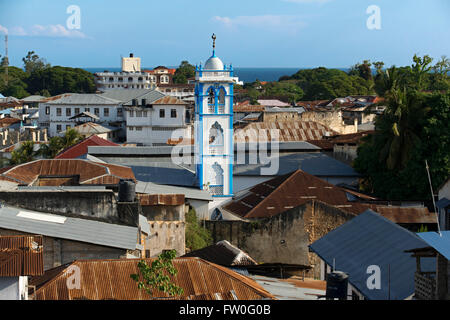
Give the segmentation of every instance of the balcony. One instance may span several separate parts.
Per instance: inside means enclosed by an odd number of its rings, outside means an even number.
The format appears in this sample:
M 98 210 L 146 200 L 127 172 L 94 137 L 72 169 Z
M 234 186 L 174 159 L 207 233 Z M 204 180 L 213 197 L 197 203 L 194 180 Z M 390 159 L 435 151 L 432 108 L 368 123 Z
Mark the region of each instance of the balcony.
M 415 272 L 415 298 L 419 300 L 435 300 L 436 285 L 435 272 Z

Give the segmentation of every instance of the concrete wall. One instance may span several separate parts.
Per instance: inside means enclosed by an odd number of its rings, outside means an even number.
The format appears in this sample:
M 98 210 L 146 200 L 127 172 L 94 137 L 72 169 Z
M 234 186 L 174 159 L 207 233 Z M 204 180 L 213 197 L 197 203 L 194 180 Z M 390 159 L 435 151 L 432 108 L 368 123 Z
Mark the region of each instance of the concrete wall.
M 185 205 L 183 204 L 181 205 L 160 205 L 142 206 L 142 213 L 148 220 L 163 221 L 185 221 Z
M 299 113 L 295 111 L 289 112 L 283 111 L 285 112 L 264 112 L 263 117 L 263 122 L 272 122 L 281 121 L 296 120 L 300 120 L 301 117 Z
M 125 258 L 127 253 L 126 249 L 113 248 L 92 244 L 69 240 L 44 236 L 43 239 L 44 261 L 44 271 L 79 259 L 114 259 Z M 0 229 L 0 236 L 17 235 L 31 235 L 24 232 L 4 229 Z
M 338 209 L 316 201 L 312 201 L 306 204 L 267 219 L 249 221 L 207 221 L 206 225 L 213 235 L 213 241 L 227 240 L 246 252 L 258 262 L 271 263 L 280 263 L 310 265 L 314 268 L 309 276 L 320 277 L 320 261 L 316 254 L 310 253 L 307 246 L 344 223 L 354 217 Z
M 103 191 L 52 191 L 46 190 L 42 191 L 30 190 L 23 190 L 19 191 L 0 191 L 0 201 L 4 202 L 9 205 L 21 208 L 49 213 L 71 216 L 75 216 L 79 215 L 94 218 L 105 221 L 115 223 L 120 222 L 115 195 L 113 191 L 109 190 Z
M 0 277 L 0 300 L 26 300 L 27 296 L 26 291 L 27 277 Z

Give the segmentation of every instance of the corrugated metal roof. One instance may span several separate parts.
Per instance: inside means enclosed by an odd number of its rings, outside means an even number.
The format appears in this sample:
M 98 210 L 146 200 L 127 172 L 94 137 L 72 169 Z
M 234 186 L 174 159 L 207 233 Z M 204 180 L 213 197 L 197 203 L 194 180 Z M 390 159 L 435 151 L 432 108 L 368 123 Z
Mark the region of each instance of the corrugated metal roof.
M 0 277 L 34 276 L 42 275 L 44 273 L 43 254 L 43 240 L 42 236 L 0 236 Z
M 96 135 L 93 135 L 64 150 L 55 157 L 55 159 L 74 159 L 79 157 L 88 153 L 88 146 L 113 146 L 118 147 L 119 145 L 105 139 L 101 138 Z
M 175 97 L 171 96 L 166 96 L 150 103 L 158 105 L 187 105 L 187 103 Z
M 18 183 L 27 185 L 32 183 L 40 176 L 69 176 L 80 175 L 80 184 L 117 184 L 120 179 L 136 179 L 131 168 L 123 166 L 103 163 L 98 163 L 86 160 L 78 159 L 51 159 L 53 160 L 42 159 L 15 166 L 0 174 L 0 180 L 16 181 Z
M 350 283 L 366 297 L 370 300 L 388 300 L 388 288 L 390 288 L 390 298 L 394 300 L 404 299 L 414 294 L 414 275 L 416 271 L 416 261 L 405 250 L 416 248 L 425 247 L 426 243 L 415 234 L 399 226 L 371 210 L 367 210 L 326 235 L 309 246 L 321 259 L 331 266 L 335 265 L 335 269 L 348 273 Z M 381 273 L 381 289 L 371 290 L 367 287 L 367 281 L 371 274 L 367 272 L 367 268 L 373 265 L 379 266 Z M 433 271 L 435 267 L 435 259 L 423 258 L 422 263 L 422 271 Z M 388 267 L 391 271 L 388 277 Z M 387 283 L 390 277 L 390 284 Z
M 255 265 L 258 263 L 245 252 L 225 240 L 217 242 L 217 243 L 198 250 L 193 251 L 186 254 L 182 257 L 197 257 L 211 262 L 217 264 L 224 266 L 242 266 Z
M 47 104 L 54 105 L 72 105 L 76 104 L 85 105 L 117 105 L 120 101 L 108 97 L 103 94 L 102 95 L 98 94 L 90 94 L 84 93 L 86 94 L 76 93 L 66 93 L 61 98 L 51 101 L 42 101 Z
M 138 180 L 136 186 L 136 193 L 153 194 L 184 194 L 186 199 L 194 199 L 208 201 L 212 201 L 213 199 L 210 193 L 205 190 L 201 190 L 197 188 L 192 188 L 171 186 L 161 185 L 150 182 L 144 182 Z
M 418 233 L 417 235 L 425 242 L 430 246 L 432 247 L 442 255 L 446 257 L 447 260 L 450 260 L 450 231 L 441 231 L 441 234 L 440 234 L 436 232 L 432 232 Z M 416 247 L 419 248 L 421 247 Z
M 0 209 L 0 228 L 24 232 L 34 234 L 89 243 L 110 247 L 135 250 L 136 248 L 138 233 L 138 228 L 135 227 L 125 226 L 85 219 L 68 217 L 27 210 L 23 210 L 18 208 L 2 206 Z
M 282 142 L 295 141 L 320 140 L 328 133 L 337 134 L 334 131 L 318 123 L 310 121 L 293 120 L 289 121 L 275 121 L 251 123 L 243 128 L 241 129 L 236 129 L 234 133 L 234 142 L 247 142 L 270 141 L 276 138 L 272 136 L 271 130 L 277 130 L 278 134 L 277 140 Z M 261 135 L 263 131 L 265 134 Z
M 315 176 L 301 170 L 297 170 L 288 174 L 274 178 L 259 184 L 242 193 L 226 204 L 223 208 L 228 211 L 243 218 L 267 218 L 281 213 L 304 204 L 310 201 L 319 201 L 335 207 L 350 214 L 360 214 L 369 208 L 378 211 L 394 222 L 399 223 L 435 223 L 434 215 L 429 212 L 427 208 L 423 207 L 407 207 L 387 206 L 383 201 L 372 201 L 374 198 L 333 185 Z M 349 192 L 352 196 L 350 200 L 348 196 Z
M 144 206 L 169 205 L 170 206 L 184 205 L 185 201 L 185 195 L 183 194 L 142 194 L 138 196 L 141 205 Z
M 58 273 L 51 279 L 45 276 L 32 278 L 29 284 L 39 286 L 35 296 L 37 300 L 76 300 L 80 299 L 95 300 L 147 300 L 152 298 L 143 290 L 139 290 L 136 282 L 130 278 L 130 275 L 139 273 L 137 266 L 140 259 L 124 259 L 120 260 L 79 260 L 74 262 L 66 268 L 59 268 Z M 173 297 L 170 299 L 232 299 L 234 293 L 237 299 L 246 300 L 273 299 L 273 296 L 254 281 L 233 271 L 198 258 L 179 258 L 173 260 L 174 267 L 178 270 L 177 276 L 172 279 L 175 284 L 184 289 L 183 296 Z M 68 278 L 72 273 L 67 271 L 70 266 L 75 266 L 79 268 L 81 277 L 79 289 L 69 289 L 66 284 Z M 153 298 L 167 298 L 167 294 L 155 290 Z M 147 263 L 151 263 L 154 259 L 145 259 Z

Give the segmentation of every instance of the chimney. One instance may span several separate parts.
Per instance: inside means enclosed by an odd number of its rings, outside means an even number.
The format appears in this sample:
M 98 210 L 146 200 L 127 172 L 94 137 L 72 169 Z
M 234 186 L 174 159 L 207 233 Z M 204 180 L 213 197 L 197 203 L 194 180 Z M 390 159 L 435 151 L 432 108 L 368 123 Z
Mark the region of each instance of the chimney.
M 133 58 L 134 56 L 134 54 L 132 53 L 130 53 L 130 58 Z

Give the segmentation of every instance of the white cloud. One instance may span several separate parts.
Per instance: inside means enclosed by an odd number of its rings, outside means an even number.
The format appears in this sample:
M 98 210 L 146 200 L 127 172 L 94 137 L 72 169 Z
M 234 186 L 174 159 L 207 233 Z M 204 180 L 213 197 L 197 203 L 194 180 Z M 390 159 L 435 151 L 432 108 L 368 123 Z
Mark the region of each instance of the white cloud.
M 49 37 L 72 38 L 88 38 L 85 34 L 77 30 L 68 30 L 63 26 L 59 24 L 55 25 L 44 25 L 46 26 L 36 24 L 30 28 L 26 29 L 20 26 L 16 26 L 9 29 L 9 34 L 15 36 L 34 36 Z M 0 33 L 2 32 L 8 35 L 8 29 L 0 25 Z
M 213 17 L 213 21 L 218 22 L 229 28 L 248 27 L 258 28 L 273 29 L 281 29 L 287 31 L 295 32 L 301 28 L 303 28 L 306 24 L 299 16 L 287 15 L 262 15 L 260 16 L 238 16 L 233 18 L 227 17 L 223 17 L 217 16 Z
M 8 34 L 8 29 L 7 28 L 2 26 L 1 24 L 0 27 L 0 33 Z
M 86 36 L 81 32 L 77 30 L 69 30 L 67 29 L 63 26 L 59 24 L 55 25 L 50 25 L 44 26 L 36 24 L 31 29 L 29 34 L 35 36 L 57 37 L 78 38 L 85 38 Z

